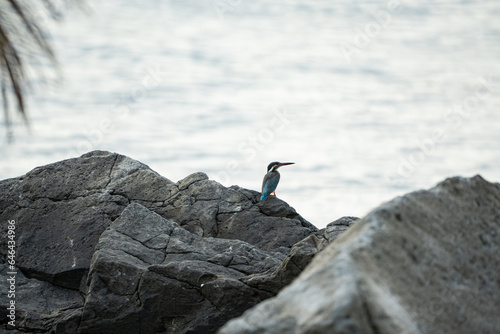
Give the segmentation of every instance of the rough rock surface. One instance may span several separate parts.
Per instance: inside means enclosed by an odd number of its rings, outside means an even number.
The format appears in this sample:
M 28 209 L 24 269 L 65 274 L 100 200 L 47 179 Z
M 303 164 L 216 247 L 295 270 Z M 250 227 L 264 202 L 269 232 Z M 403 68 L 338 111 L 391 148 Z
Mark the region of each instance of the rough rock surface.
M 262 272 L 272 272 L 286 256 L 293 245 L 318 230 L 284 202 L 274 197 L 261 203 L 258 192 L 234 186 L 227 188 L 210 179 L 204 173 L 195 173 L 176 183 L 161 176 L 142 163 L 121 155 L 100 151 L 94 151 L 80 157 L 37 168 L 21 177 L 0 181 L 0 221 L 16 220 L 16 256 L 18 291 L 24 293 L 18 303 L 16 325 L 24 331 L 96 333 L 100 332 L 135 333 L 137 328 L 130 325 L 133 321 L 145 333 L 168 326 L 164 333 L 181 333 L 185 328 L 200 332 L 213 331 L 225 321 L 273 294 L 246 284 L 242 278 Z M 6 324 L 6 281 L 0 282 L 0 323 Z M 0 272 L 6 272 L 7 238 L 0 238 Z M 7 224 L 0 224 L 0 233 L 6 236 Z M 214 285 L 224 290 L 224 294 L 214 293 Z M 153 224 L 143 231 L 143 221 Z M 99 321 L 106 330 L 98 329 Z M 115 306 L 104 309 L 102 305 Z
M 312 260 L 315 255 L 324 249 L 360 218 L 352 217 L 343 217 L 327 225 L 327 227 L 316 232 L 307 237 L 293 246 L 290 252 L 278 267 L 271 272 L 259 273 L 241 279 L 250 286 L 276 294 L 284 287 L 291 283 L 306 267 Z
M 228 320 L 261 301 L 272 296 L 270 293 L 249 287 L 239 280 L 247 275 L 265 271 L 276 267 L 284 256 L 280 253 L 269 253 L 242 241 L 199 237 L 182 228 L 176 222 L 162 218 L 139 204 L 134 203 L 129 205 L 101 236 L 93 258 L 87 283 L 88 289 L 79 330 L 85 333 L 155 333 L 167 330 L 172 333 L 213 332 Z
M 319 254 L 291 285 L 282 290 L 276 297 L 267 300 L 247 311 L 240 317 L 229 321 L 218 333 L 222 334 L 251 333 L 267 334 L 274 333 L 385 333 L 389 334 L 412 333 L 475 333 L 492 334 L 500 331 L 500 183 L 492 184 L 477 176 L 472 178 L 449 178 L 430 190 L 411 193 L 382 205 L 362 219 Z
M 15 323 L 17 328 L 27 328 L 34 332 L 42 332 L 46 331 L 65 319 L 73 317 L 74 313 L 80 311 L 83 305 L 84 299 L 78 291 L 62 288 L 40 280 L 26 278 L 21 271 L 17 270 L 15 285 L 15 296 L 14 300 L 16 304 L 16 321 Z M 10 290 L 7 278 L 12 276 L 6 264 L 0 264 L 0 302 L 1 306 L 0 318 L 0 322 L 4 324 L 12 319 L 7 318 L 5 313 L 9 300 L 6 296 L 6 292 Z M 0 334 L 5 332 L 0 327 Z

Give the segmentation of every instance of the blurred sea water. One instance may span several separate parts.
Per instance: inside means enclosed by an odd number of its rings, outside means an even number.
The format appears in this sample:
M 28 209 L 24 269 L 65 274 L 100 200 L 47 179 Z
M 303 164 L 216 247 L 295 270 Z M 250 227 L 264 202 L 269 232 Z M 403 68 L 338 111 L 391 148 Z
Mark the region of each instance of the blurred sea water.
M 431 187 L 446 177 L 458 175 L 469 177 L 479 173 L 489 181 L 500 181 L 500 3 L 496 0 L 472 1 L 314 1 L 216 0 L 204 1 L 115 0 L 103 1 L 88 0 L 89 14 L 70 9 L 63 22 L 49 25 L 64 81 L 59 85 L 44 85 L 35 90 L 29 108 L 32 128 L 30 134 L 19 119 L 14 123 L 15 143 L 8 145 L 2 131 L 0 179 L 22 175 L 37 166 L 76 156 L 95 149 L 117 152 L 139 160 L 174 182 L 198 170 L 227 186 L 234 184 L 259 191 L 267 164 L 276 160 L 297 163 L 280 169 L 282 176 L 276 193 L 316 226 L 321 227 L 344 215 L 362 216 L 381 203 L 410 191 Z

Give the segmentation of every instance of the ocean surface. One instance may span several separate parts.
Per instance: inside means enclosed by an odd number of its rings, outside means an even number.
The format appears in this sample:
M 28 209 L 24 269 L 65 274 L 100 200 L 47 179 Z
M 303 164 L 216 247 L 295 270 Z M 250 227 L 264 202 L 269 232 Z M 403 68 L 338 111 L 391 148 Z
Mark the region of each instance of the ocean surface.
M 87 10 L 68 9 L 62 23 L 47 22 L 59 63 L 62 82 L 39 85 L 36 80 L 29 105 L 30 131 L 16 118 L 14 126 L 15 142 L 7 145 L 4 126 L 0 127 L 0 179 L 19 176 L 38 166 L 76 156 L 95 149 L 117 152 L 141 161 L 173 182 L 201 170 L 227 187 L 234 184 L 259 191 L 268 162 L 277 161 L 297 163 L 282 168 L 277 195 L 319 228 L 344 215 L 363 216 L 381 203 L 408 192 L 431 187 L 447 177 L 481 175 L 489 181 L 500 181 L 500 2 L 496 0 L 472 1 L 354 1 L 176 0 L 87 0 Z

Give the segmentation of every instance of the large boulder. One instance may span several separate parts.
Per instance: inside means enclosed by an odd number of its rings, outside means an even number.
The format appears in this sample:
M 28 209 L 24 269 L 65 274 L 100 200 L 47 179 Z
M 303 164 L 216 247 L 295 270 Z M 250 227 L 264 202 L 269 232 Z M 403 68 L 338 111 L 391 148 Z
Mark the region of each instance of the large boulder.
M 81 333 L 158 333 L 166 330 L 170 333 L 212 333 L 228 320 L 239 315 L 245 310 L 272 296 L 269 292 L 250 287 L 241 281 L 242 277 L 276 268 L 284 257 L 282 253 L 269 253 L 243 241 L 200 237 L 184 229 L 178 223 L 163 218 L 139 204 L 134 203 L 129 205 L 101 236 L 93 257 L 87 282 L 88 291 L 79 328 Z
M 387 334 L 414 333 L 476 333 L 491 334 L 500 332 L 500 184 L 487 182 L 479 176 L 471 178 L 451 177 L 430 190 L 414 192 L 384 204 L 370 213 L 318 254 L 298 278 L 275 297 L 267 300 L 247 311 L 240 317 L 229 321 L 218 333 L 222 334 L 251 333 L 267 334 L 290 333 L 383 333 Z
M 15 220 L 17 249 L 16 264 L 28 278 L 36 278 L 65 288 L 78 289 L 82 278 L 88 270 L 95 246 L 101 234 L 120 213 L 129 201 L 122 196 L 113 194 L 107 187 L 111 180 L 111 172 L 121 165 L 117 159 L 126 160 L 121 156 L 97 152 L 77 159 L 67 160 L 37 168 L 23 176 L 0 182 L 0 221 Z M 148 171 L 148 167 L 137 162 L 135 169 L 138 174 Z M 6 250 L 6 238 L 0 238 L 0 253 Z M 1 224 L 1 232 L 6 234 L 7 224 Z M 173 183 L 163 178 L 165 184 Z
M 79 157 L 36 168 L 22 177 L 0 181 L 0 222 L 15 221 L 17 279 L 23 287 L 46 291 L 33 298 L 24 298 L 17 304 L 16 323 L 23 331 L 99 333 L 119 327 L 121 333 L 136 333 L 130 318 L 141 322 L 145 332 L 164 326 L 167 333 L 183 332 L 179 327 L 214 331 L 221 324 L 262 300 L 271 296 L 270 292 L 244 284 L 242 278 L 262 272 L 271 272 L 279 266 L 293 245 L 318 230 L 286 203 L 274 197 L 261 203 L 258 192 L 234 186 L 227 188 L 210 179 L 203 173 L 195 173 L 176 183 L 161 176 L 142 163 L 118 154 L 100 151 L 94 151 Z M 7 272 L 7 238 L 0 238 L 0 272 Z M 9 301 L 3 288 L 0 292 L 0 322 L 6 324 L 6 307 Z M 213 293 L 213 284 L 224 287 L 224 294 Z M 7 224 L 0 224 L 0 234 L 7 235 Z M 100 305 L 119 305 L 104 310 Z M 178 309 L 166 305 L 184 305 Z M 64 301 L 54 299 L 64 295 Z M 143 232 L 143 223 L 149 226 Z
M 0 217 L 3 221 L 16 220 L 18 251 L 17 264 L 27 277 L 37 278 L 67 288 L 78 289 L 82 279 L 88 270 L 95 246 L 101 234 L 120 214 L 129 203 L 139 203 L 167 218 L 175 220 L 188 230 L 200 236 L 244 240 L 265 250 L 277 250 L 286 254 L 292 245 L 318 229 L 305 220 L 283 201 L 273 198 L 269 201 L 259 202 L 257 192 L 237 187 L 227 188 L 210 179 L 203 173 L 195 173 L 176 183 L 161 176 L 142 163 L 121 155 L 100 151 L 95 151 L 74 159 L 70 159 L 37 168 L 23 176 L 0 182 Z M 2 251 L 6 250 L 6 239 L 1 238 L 0 245 Z M 4 234 L 8 228 L 5 223 L 1 228 Z

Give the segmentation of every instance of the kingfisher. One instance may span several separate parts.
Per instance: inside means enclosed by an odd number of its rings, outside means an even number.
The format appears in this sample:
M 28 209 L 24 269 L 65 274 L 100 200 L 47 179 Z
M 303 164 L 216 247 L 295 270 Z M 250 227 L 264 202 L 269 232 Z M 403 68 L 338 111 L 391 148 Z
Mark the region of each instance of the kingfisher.
M 262 189 L 262 193 L 261 200 L 265 200 L 269 195 L 274 193 L 274 196 L 276 196 L 275 191 L 279 182 L 280 178 L 280 173 L 277 171 L 279 167 L 294 164 L 293 162 L 281 163 L 276 161 L 269 164 L 267 168 L 267 172 L 263 180 Z

